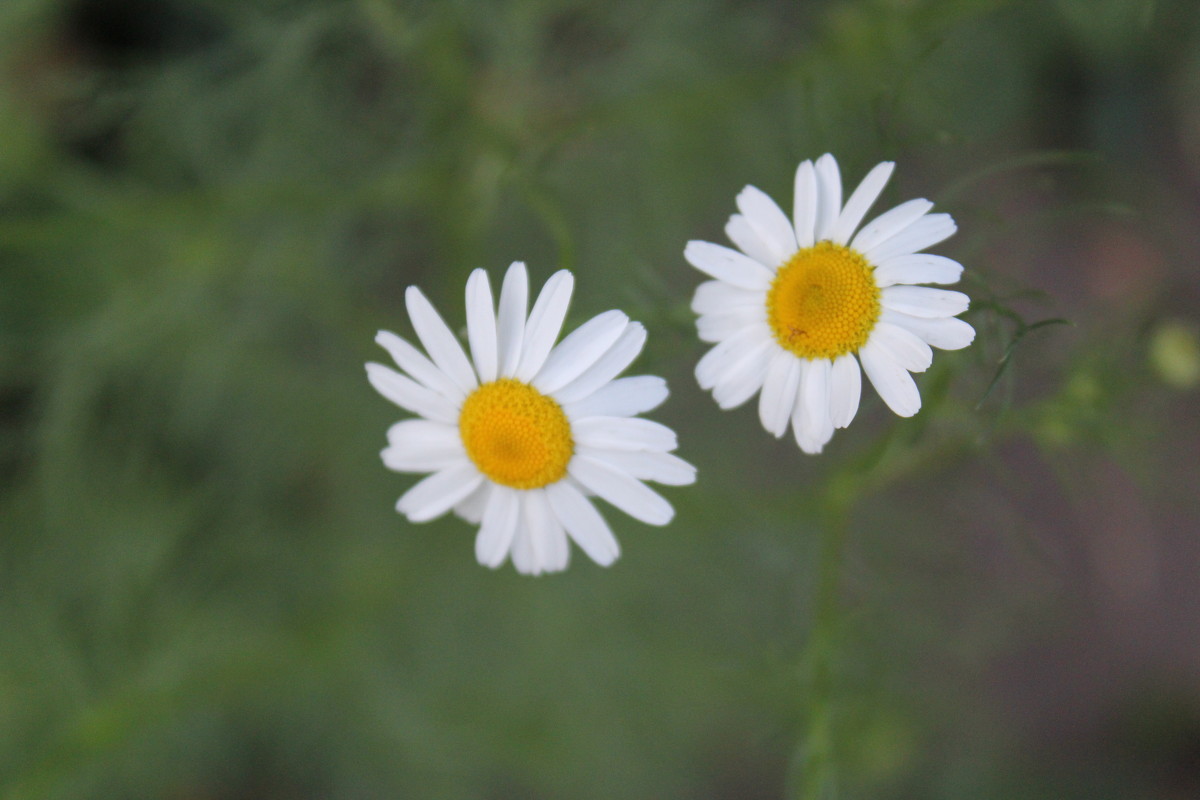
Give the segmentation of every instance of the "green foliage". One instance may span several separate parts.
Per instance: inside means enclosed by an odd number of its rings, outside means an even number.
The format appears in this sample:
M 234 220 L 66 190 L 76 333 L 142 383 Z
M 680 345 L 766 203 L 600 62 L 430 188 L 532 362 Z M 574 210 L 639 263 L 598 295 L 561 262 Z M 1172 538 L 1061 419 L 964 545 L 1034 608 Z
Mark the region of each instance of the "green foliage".
M 1196 420 L 1185 414 L 1188 386 L 1164 387 L 1142 364 L 1149 345 L 1160 368 L 1167 344 L 1144 333 L 1163 317 L 1194 329 L 1196 308 L 1177 299 L 1189 250 L 1176 200 L 1197 185 L 1197 156 L 1145 135 L 1164 117 L 1183 134 L 1194 126 L 1200 41 L 1194 10 L 1160 4 L 957 0 L 517 2 L 10 0 L 0 5 L 0 798 L 717 798 L 724 797 L 1121 798 L 1156 795 L 1153 752 L 1124 763 L 1102 748 L 1049 762 L 998 686 L 1011 657 L 1075 618 L 1054 603 L 1078 575 L 1052 554 L 1078 556 L 1040 503 L 1066 513 L 1088 503 L 1090 468 L 1126 469 L 1168 526 L 1194 508 Z M 638 369 L 668 376 L 673 397 L 655 417 L 675 427 L 700 484 L 666 492 L 679 514 L 663 531 L 609 514 L 625 554 L 610 571 L 577 557 L 567 574 L 533 580 L 474 564 L 471 529 L 456 518 L 410 526 L 391 506 L 411 480 L 383 470 L 377 454 L 398 412 L 370 390 L 362 370 L 378 327 L 407 334 L 402 291 L 418 283 L 453 324 L 462 324 L 462 281 L 480 265 L 496 276 L 512 260 L 527 260 L 536 283 L 561 266 L 578 273 L 572 321 L 618 306 L 646 324 L 651 338 Z M 788 204 L 796 162 L 831 150 L 852 182 L 884 158 L 899 162 L 885 201 L 928 195 L 960 223 L 945 252 L 966 263 L 978 342 L 919 377 L 925 407 L 915 420 L 893 419 L 877 399 L 815 460 L 763 434 L 751 408 L 721 414 L 690 376 L 700 352 L 687 303 L 698 278 L 680 255 L 687 239 L 718 240 L 738 189 L 751 182 Z M 1031 499 L 1033 470 L 1084 474 L 1052 500 Z M 1169 428 L 1173 447 L 1145 448 Z

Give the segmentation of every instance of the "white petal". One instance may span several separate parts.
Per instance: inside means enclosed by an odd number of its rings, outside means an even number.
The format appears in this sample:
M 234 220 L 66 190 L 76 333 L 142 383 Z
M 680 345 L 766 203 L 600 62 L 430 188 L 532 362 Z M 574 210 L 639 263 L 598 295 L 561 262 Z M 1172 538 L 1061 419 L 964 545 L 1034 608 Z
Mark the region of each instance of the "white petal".
M 400 407 L 410 412 L 432 420 L 452 424 L 457 424 L 458 410 L 447 398 L 383 365 L 372 362 L 366 365 L 369 382 L 384 397 Z
M 702 315 L 696 321 L 698 338 L 705 342 L 714 343 L 721 341 L 762 320 L 763 312 L 762 308 L 736 309 L 727 312 Z
M 568 467 L 569 474 L 584 487 L 620 510 L 644 523 L 659 526 L 668 524 L 675 512 L 667 501 L 640 481 L 625 472 L 594 459 L 577 455 L 570 460 Z
M 770 197 L 754 186 L 746 186 L 737 197 L 738 208 L 767 247 L 772 257 L 772 262 L 766 262 L 768 266 L 776 267 L 786 261 L 796 252 L 797 248 L 794 228 L 784 213 Z
M 513 565 L 518 573 L 532 575 L 537 575 L 540 571 L 532 540 L 532 533 L 522 509 L 518 522 L 511 548 L 511 557 Z
M 775 266 L 773 249 L 763 241 L 758 233 L 744 216 L 740 214 L 733 214 L 725 226 L 725 232 L 728 237 L 743 253 L 766 266 Z
M 432 452 L 437 451 L 451 452 L 455 447 L 459 453 L 464 453 L 457 426 L 421 419 L 413 419 L 396 422 L 386 431 L 389 445 L 399 448 Z
M 871 332 L 869 341 L 886 352 L 894 362 L 910 372 L 924 372 L 932 362 L 932 352 L 928 344 L 914 333 L 900 326 L 880 321 Z
M 544 394 L 554 393 L 584 372 L 608 351 L 623 333 L 629 322 L 628 316 L 618 310 L 610 310 L 599 315 L 586 322 L 567 336 L 552 350 L 542 367 L 530 383 Z
M 794 182 L 794 200 L 793 217 L 794 231 L 798 249 L 810 247 L 815 243 L 814 232 L 816 224 L 818 199 L 817 178 L 812 161 L 806 160 L 800 164 L 796 172 Z
M 498 486 L 485 479 L 476 489 L 456 504 L 453 508 L 453 512 L 471 525 L 479 525 L 482 520 L 486 504 L 493 490 Z
M 581 419 L 572 424 L 572 438 L 581 446 L 601 449 L 670 451 L 678 447 L 675 433 L 666 426 L 651 420 L 635 417 L 617 417 L 595 416 Z
M 482 269 L 476 269 L 471 273 L 466 286 L 466 308 L 468 339 L 476 370 L 481 382 L 492 382 L 498 377 L 498 363 L 497 334 L 495 310 L 487 272 Z
M 651 481 L 666 485 L 689 485 L 695 482 L 696 471 L 695 467 L 671 453 L 604 450 L 580 447 L 577 453 L 605 463 L 623 471 L 640 480 Z
M 710 280 L 702 283 L 697 287 L 690 308 L 697 314 L 726 312 L 735 308 L 765 308 L 765 292 L 737 288 L 722 281 Z
M 412 345 L 392 332 L 380 330 L 377 334 L 375 341 L 386 349 L 400 368 L 410 376 L 426 387 L 444 396 L 457 407 L 465 397 L 463 390 L 441 370 Z
M 507 487 L 492 485 L 482 516 L 481 523 L 475 542 L 475 551 L 477 560 L 480 564 L 494 569 L 503 563 L 512 545 L 519 518 L 519 493 Z
M 527 383 L 538 373 L 550 352 L 561 330 L 574 286 L 574 278 L 568 270 L 559 270 L 548 280 L 535 303 L 526 326 L 522 355 L 514 377 Z
M 383 463 L 390 469 L 401 472 L 434 472 L 457 463 L 466 462 L 466 454 L 456 428 L 440 423 L 422 419 L 400 421 L 388 429 L 389 447 L 381 452 Z
M 630 322 L 611 348 L 575 379 L 554 393 L 555 398 L 559 403 L 568 404 L 590 396 L 609 383 L 629 366 L 642 350 L 646 340 L 646 331 L 640 323 Z
M 483 475 L 470 463 L 462 463 L 433 474 L 417 483 L 402 496 L 395 507 L 412 522 L 423 522 L 431 520 L 442 515 L 477 488 L 484 479 Z
M 511 377 L 516 370 L 520 359 L 524 337 L 528 296 L 528 279 L 524 262 L 514 262 L 509 268 L 504 279 L 500 295 L 497 326 L 497 344 L 499 364 L 499 377 Z
M 891 175 L 894 168 L 894 162 L 882 162 L 872 169 L 855 190 L 847 201 L 831 231 L 828 238 L 838 244 L 846 244 L 880 194 Z
M 713 388 L 713 398 L 723 410 L 733 409 L 748 401 L 762 386 L 772 355 L 780 349 L 774 341 L 763 340 L 748 348 L 736 363 L 732 364 Z
M 881 292 L 881 305 L 885 308 L 914 316 L 928 318 L 953 317 L 967 310 L 970 301 L 967 295 L 957 291 L 918 286 L 897 285 L 886 288 Z
M 620 554 L 619 545 L 606 522 L 590 501 L 567 479 L 547 486 L 544 491 L 556 516 L 576 543 L 593 561 L 602 566 L 610 566 Z
M 478 384 L 475 373 L 460 344 L 432 305 L 416 286 L 410 286 L 406 291 L 406 304 L 414 329 L 430 358 L 465 393 L 470 393 Z
M 921 404 L 920 394 L 909 372 L 891 360 L 887 353 L 869 341 L 858 353 L 864 371 L 877 392 L 887 405 L 899 416 L 910 417 L 919 411 Z
M 875 282 L 880 288 L 898 284 L 920 284 L 924 283 L 951 284 L 958 282 L 964 267 L 958 262 L 946 257 L 932 254 L 918 253 L 908 255 L 896 256 L 878 264 L 874 271 Z
M 731 367 L 740 361 L 743 354 L 763 341 L 774 342 L 769 326 L 764 323 L 757 323 L 738 332 L 717 344 L 700 359 L 695 368 L 695 375 L 701 388 L 709 390 L 716 386 Z
M 925 199 L 914 199 L 901 204 L 880 215 L 861 229 L 853 238 L 850 244 L 851 248 L 861 253 L 865 253 L 881 243 L 900 233 L 922 217 L 933 208 L 933 203 Z
M 861 386 L 861 370 L 857 361 L 852 354 L 845 354 L 834 361 L 830 377 L 830 418 L 835 428 L 846 428 L 854 418 L 860 404 Z
M 525 523 L 528 528 L 534 556 L 533 574 L 556 572 L 566 569 L 569 559 L 569 548 L 565 532 L 559 520 L 552 510 L 545 492 L 538 490 L 521 492 L 523 516 Z
M 668 396 L 667 384 L 663 378 L 655 376 L 633 376 L 614 380 L 578 401 L 564 403 L 563 408 L 569 419 L 576 420 L 594 416 L 629 417 L 652 410 L 662 403 Z
M 792 422 L 795 439 L 805 453 L 818 454 L 833 435 L 834 427 L 830 415 L 830 375 L 832 364 L 828 359 L 802 360 L 802 373 L 800 390 Z
M 903 231 L 868 250 L 861 251 L 870 262 L 879 264 L 895 257 L 912 254 L 945 240 L 955 233 L 957 227 L 949 214 L 929 214 L 919 219 Z
M 385 467 L 393 471 L 403 473 L 434 473 L 465 462 L 467 457 L 461 452 L 455 454 L 439 453 L 431 455 L 418 454 L 408 451 L 389 447 L 383 449 L 380 454 Z
M 840 173 L 836 160 L 832 155 L 827 153 L 820 157 L 814 165 L 817 179 L 817 212 L 815 221 L 814 238 L 818 241 L 830 239 L 835 224 L 841 211 L 842 189 Z
M 778 438 L 785 432 L 796 401 L 801 375 L 800 361 L 791 353 L 780 349 L 773 356 L 766 373 L 759 400 L 759 416 L 765 430 Z
M 945 350 L 955 350 L 963 348 L 970 344 L 975 336 L 975 329 L 963 320 L 951 317 L 947 318 L 919 318 L 889 309 L 884 309 L 880 319 L 911 331 L 930 345 Z
M 716 279 L 743 289 L 763 291 L 768 289 L 774 276 L 773 271 L 760 262 L 732 249 L 708 242 L 694 240 L 687 243 L 684 253 L 685 259 L 698 269 Z

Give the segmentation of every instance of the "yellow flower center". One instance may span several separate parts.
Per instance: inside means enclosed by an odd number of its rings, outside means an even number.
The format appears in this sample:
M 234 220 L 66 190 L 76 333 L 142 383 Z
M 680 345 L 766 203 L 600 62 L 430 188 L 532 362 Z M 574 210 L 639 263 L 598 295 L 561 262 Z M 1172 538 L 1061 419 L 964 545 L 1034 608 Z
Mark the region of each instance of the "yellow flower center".
M 570 425 L 564 412 L 557 402 L 521 381 L 505 378 L 481 385 L 465 399 L 459 418 L 459 429 L 467 454 L 479 470 L 494 482 L 517 489 L 539 488 L 560 480 L 566 473 L 567 465 L 574 451 Z
M 767 294 L 768 320 L 779 345 L 803 359 L 831 359 L 856 351 L 865 344 L 880 315 L 880 291 L 874 280 L 872 267 L 862 255 L 844 246 L 823 240 L 813 246 L 799 250 L 778 272 Z

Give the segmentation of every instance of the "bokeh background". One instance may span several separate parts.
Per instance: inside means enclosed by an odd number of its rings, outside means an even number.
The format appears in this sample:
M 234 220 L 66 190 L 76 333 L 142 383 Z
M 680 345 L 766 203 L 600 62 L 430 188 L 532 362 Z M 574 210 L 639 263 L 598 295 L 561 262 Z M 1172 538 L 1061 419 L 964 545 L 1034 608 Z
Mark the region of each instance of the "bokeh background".
M 973 0 L 400 2 L 396 0 L 5 0 L 0 5 L 0 799 L 145 798 L 168 800 L 383 798 L 768 800 L 813 790 L 804 770 L 821 768 L 820 796 L 849 798 L 1183 800 L 1200 796 L 1200 416 L 1196 412 L 1200 359 L 1200 4 L 1180 0 Z M 402 291 L 419 283 L 453 324 L 463 324 L 462 285 L 471 268 L 501 269 L 525 259 L 537 284 L 564 266 L 578 276 L 569 325 L 616 306 L 648 325 L 651 342 L 634 370 L 667 376 L 673 396 L 654 416 L 676 428 L 699 484 L 665 491 L 679 512 L 671 526 L 654 530 L 608 510 L 625 555 L 606 571 L 576 552 L 566 574 L 532 579 L 474 564 L 471 528 L 454 517 L 414 527 L 392 510 L 412 478 L 386 472 L 378 458 L 387 426 L 402 415 L 368 387 L 362 363 L 385 356 L 371 341 L 378 327 L 410 335 Z M 924 195 L 957 218 L 960 233 L 936 250 L 965 262 L 977 344 L 940 357 L 919 380 L 926 406 L 916 419 L 897 420 L 870 392 L 857 420 L 816 459 L 762 433 L 753 405 L 724 414 L 695 385 L 690 293 L 701 277 L 681 259 L 687 239 L 719 241 L 738 189 L 751 182 L 789 206 L 794 165 L 830 150 L 852 183 L 881 159 L 899 163 L 882 205 Z M 826 620 L 820 653 L 811 646 L 816 619 Z

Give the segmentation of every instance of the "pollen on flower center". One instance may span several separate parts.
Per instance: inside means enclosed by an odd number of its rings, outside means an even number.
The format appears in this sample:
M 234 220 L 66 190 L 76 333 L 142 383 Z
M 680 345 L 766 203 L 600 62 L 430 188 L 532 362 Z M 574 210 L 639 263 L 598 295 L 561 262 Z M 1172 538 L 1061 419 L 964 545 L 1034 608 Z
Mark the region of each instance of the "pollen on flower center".
M 521 381 L 505 378 L 479 386 L 464 402 L 459 419 L 459 431 L 468 456 L 479 470 L 494 482 L 517 489 L 534 489 L 553 483 L 563 478 L 574 449 L 570 425 L 560 405 L 554 400 Z
M 832 359 L 857 350 L 865 344 L 880 315 L 880 291 L 874 279 L 872 267 L 862 255 L 844 246 L 822 240 L 813 246 L 799 250 L 778 272 L 767 294 L 767 317 L 774 334 L 781 347 L 804 359 Z

